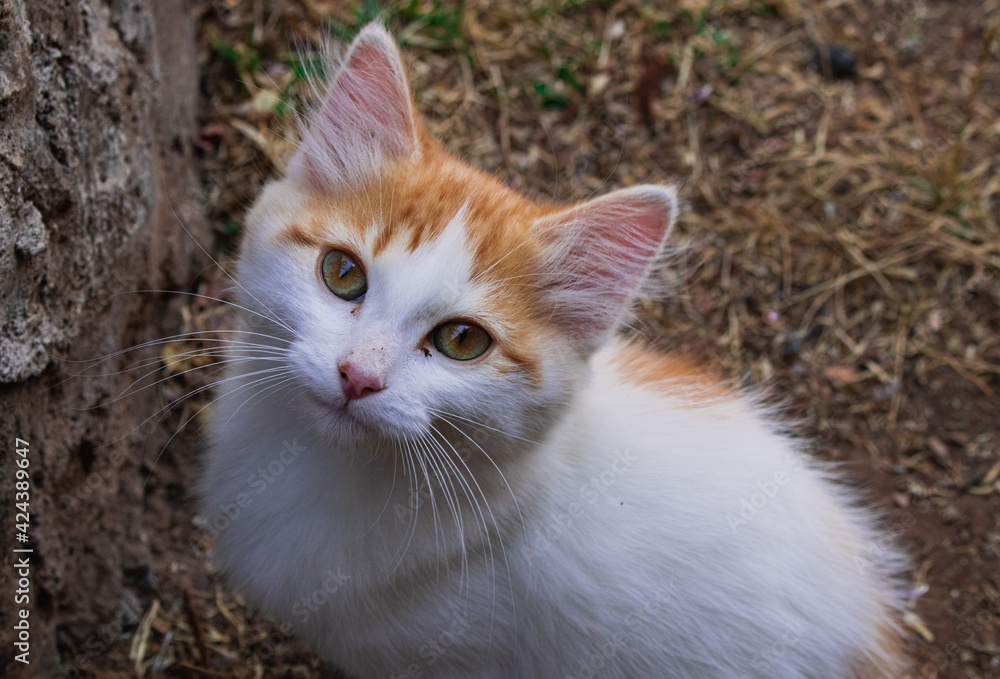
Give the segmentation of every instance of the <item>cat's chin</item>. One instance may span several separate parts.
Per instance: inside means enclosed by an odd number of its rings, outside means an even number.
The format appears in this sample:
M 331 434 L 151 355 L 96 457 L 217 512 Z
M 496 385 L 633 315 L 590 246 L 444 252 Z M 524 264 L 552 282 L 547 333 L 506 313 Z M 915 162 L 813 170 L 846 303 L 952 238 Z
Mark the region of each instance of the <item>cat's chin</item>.
M 357 401 L 351 402 L 332 399 L 307 389 L 307 400 L 316 427 L 320 432 L 333 440 L 343 443 L 349 442 L 358 443 L 382 438 L 392 434 L 404 435 L 411 434 L 410 428 L 394 423 L 387 422 L 371 415 L 365 405 Z

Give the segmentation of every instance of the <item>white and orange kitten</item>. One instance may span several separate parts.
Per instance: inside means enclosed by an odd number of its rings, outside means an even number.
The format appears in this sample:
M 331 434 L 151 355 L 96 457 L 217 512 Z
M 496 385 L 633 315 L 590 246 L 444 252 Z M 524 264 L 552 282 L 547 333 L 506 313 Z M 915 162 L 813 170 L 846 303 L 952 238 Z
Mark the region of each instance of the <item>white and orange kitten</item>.
M 606 677 L 823 679 L 893 677 L 905 666 L 897 625 L 899 558 L 833 475 L 801 452 L 750 398 L 702 376 L 687 363 L 616 334 L 627 309 L 652 268 L 676 215 L 675 191 L 661 186 L 634 186 L 570 207 L 537 204 L 449 155 L 427 134 L 415 109 L 397 48 L 383 28 L 371 24 L 358 35 L 341 62 L 285 178 L 268 185 L 247 218 L 235 281 L 242 322 L 213 418 L 212 443 L 200 484 L 203 514 L 215 530 L 214 557 L 232 585 L 273 618 L 289 622 L 352 678 L 523 678 Z

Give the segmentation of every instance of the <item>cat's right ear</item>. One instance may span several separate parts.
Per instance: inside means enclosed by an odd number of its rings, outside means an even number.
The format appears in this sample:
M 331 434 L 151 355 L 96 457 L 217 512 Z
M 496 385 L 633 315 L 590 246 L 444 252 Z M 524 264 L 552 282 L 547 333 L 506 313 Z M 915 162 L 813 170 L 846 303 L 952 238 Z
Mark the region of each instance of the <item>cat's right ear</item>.
M 322 105 L 310 120 L 304 140 L 289 164 L 289 176 L 316 190 L 322 191 L 360 184 L 376 175 L 384 160 L 405 160 L 419 157 L 420 148 L 416 116 L 401 57 L 391 36 L 376 22 L 363 28 L 351 45 L 324 96 Z

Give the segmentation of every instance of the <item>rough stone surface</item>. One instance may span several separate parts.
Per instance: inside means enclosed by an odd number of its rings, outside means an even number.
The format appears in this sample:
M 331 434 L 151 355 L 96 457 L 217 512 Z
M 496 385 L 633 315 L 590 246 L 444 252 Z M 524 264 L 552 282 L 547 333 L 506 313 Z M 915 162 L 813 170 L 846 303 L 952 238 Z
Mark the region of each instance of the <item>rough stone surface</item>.
M 135 375 L 72 376 L 83 361 L 177 331 L 166 309 L 168 295 L 130 292 L 141 290 L 183 290 L 201 262 L 195 241 L 181 226 L 203 241 L 209 237 L 200 218 L 190 143 L 194 135 L 197 78 L 193 23 L 184 0 L 0 0 L 0 432 L 0 509 L 5 567 L 0 572 L 0 676 L 54 677 L 64 656 L 98 651 L 105 630 L 136 608 L 127 587 L 153 576 L 143 513 L 145 470 L 166 439 L 160 427 L 142 421 L 158 409 L 156 388 L 108 405 Z M 12 660 L 13 625 L 20 607 L 11 604 L 17 584 L 10 562 L 15 520 L 15 436 L 28 441 L 31 485 L 30 668 Z M 119 372 L 125 361 L 114 358 L 99 373 Z

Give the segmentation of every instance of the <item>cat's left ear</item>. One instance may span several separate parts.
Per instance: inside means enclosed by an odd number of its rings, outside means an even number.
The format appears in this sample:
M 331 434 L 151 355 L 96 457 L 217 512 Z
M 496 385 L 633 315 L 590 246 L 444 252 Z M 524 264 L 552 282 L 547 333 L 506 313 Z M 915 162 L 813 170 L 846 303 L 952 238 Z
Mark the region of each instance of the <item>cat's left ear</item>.
M 620 190 L 544 217 L 535 224 L 544 245 L 543 286 L 552 310 L 552 319 L 587 350 L 595 350 L 617 328 L 631 299 L 635 296 L 647 277 L 675 221 L 677 209 L 676 191 L 670 187 L 645 185 Z
M 401 57 L 392 38 L 380 24 L 370 23 L 362 30 L 351 44 L 324 97 L 322 105 L 309 122 L 309 128 L 300 148 L 289 164 L 289 175 L 318 190 L 358 185 L 377 175 L 384 161 L 416 159 L 420 153 L 417 120 Z

